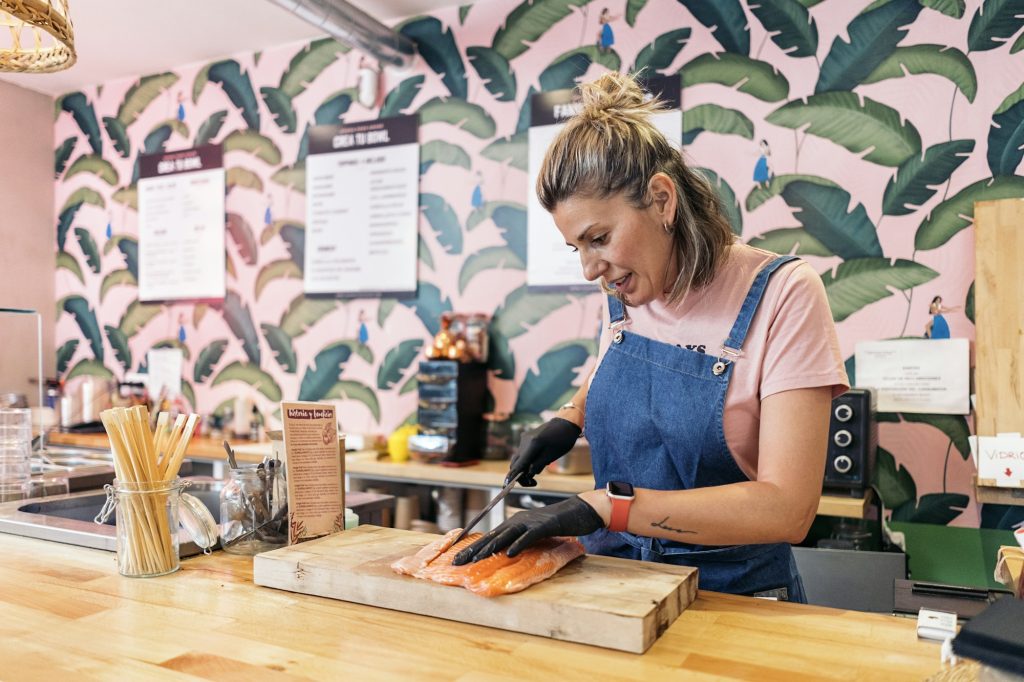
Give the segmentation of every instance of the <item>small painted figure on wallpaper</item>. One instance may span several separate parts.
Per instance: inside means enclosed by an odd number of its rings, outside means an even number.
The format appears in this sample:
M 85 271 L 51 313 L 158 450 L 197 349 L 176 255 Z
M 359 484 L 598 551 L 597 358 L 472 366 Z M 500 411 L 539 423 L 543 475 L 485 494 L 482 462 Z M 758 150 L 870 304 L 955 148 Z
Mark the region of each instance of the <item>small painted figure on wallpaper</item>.
M 178 319 L 179 327 L 177 336 L 179 342 L 183 344 L 186 342 L 187 336 L 186 331 L 184 325 L 184 314 L 179 312 Z
M 931 317 L 927 323 L 924 334 L 924 338 L 939 339 L 946 339 L 950 338 L 950 331 L 948 323 L 944 318 L 943 313 L 947 313 L 959 309 L 958 307 L 946 307 L 942 305 L 942 296 L 935 296 L 929 306 L 929 313 Z
M 113 233 L 112 230 L 112 212 L 108 212 L 108 217 L 105 230 L 105 235 L 107 239 L 111 238 Z
M 760 150 L 760 154 L 755 166 L 753 173 L 753 180 L 760 185 L 767 185 L 775 175 L 770 161 L 771 153 L 770 147 L 766 139 L 761 139 L 759 144 Z
M 368 328 L 366 324 L 365 310 L 360 309 L 358 316 L 359 326 L 358 335 L 359 343 L 365 345 L 369 339 Z
M 473 209 L 479 209 L 484 203 L 482 187 L 483 181 L 482 173 L 480 171 L 476 171 L 476 183 L 473 190 L 471 198 L 471 204 Z
M 610 23 L 616 20 L 620 17 L 610 15 L 608 8 L 603 8 L 599 17 L 599 23 L 600 27 L 597 39 L 597 47 L 602 53 L 607 52 L 611 49 L 615 42 L 614 32 Z
M 272 197 L 269 193 L 266 196 L 266 205 L 264 213 L 264 226 L 267 227 L 271 225 L 273 221 L 272 202 L 273 204 Z
M 184 122 L 186 114 L 185 115 L 184 96 L 180 90 L 177 94 L 177 108 L 176 117 L 178 121 Z

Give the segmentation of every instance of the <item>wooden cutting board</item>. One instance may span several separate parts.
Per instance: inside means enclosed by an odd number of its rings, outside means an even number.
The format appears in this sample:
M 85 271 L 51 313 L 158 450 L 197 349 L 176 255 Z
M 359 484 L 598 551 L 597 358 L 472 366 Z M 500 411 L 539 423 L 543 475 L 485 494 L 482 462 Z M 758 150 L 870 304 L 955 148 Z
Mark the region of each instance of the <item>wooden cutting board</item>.
M 389 566 L 395 559 L 412 554 L 439 536 L 376 526 L 361 526 L 327 537 L 257 555 L 254 559 L 254 582 L 259 585 L 308 594 L 636 653 L 644 653 L 694 599 L 697 591 L 697 569 L 589 555 L 574 560 L 554 576 L 519 593 L 488 598 L 460 588 L 395 574 Z

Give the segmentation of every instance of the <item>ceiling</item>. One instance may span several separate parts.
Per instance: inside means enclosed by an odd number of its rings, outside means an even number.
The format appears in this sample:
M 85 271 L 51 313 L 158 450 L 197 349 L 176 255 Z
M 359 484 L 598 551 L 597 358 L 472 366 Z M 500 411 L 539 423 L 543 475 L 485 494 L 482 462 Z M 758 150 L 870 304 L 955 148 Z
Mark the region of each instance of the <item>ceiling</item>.
M 164 72 L 189 63 L 202 62 L 241 52 L 255 51 L 282 44 L 319 37 L 325 34 L 269 0 L 69 0 L 69 9 L 74 27 L 78 58 L 74 67 L 52 74 L 22 74 L 0 73 L 0 79 L 31 90 L 55 96 L 123 77 Z M 471 0 L 348 0 L 354 5 L 386 23 L 392 20 L 469 2 Z

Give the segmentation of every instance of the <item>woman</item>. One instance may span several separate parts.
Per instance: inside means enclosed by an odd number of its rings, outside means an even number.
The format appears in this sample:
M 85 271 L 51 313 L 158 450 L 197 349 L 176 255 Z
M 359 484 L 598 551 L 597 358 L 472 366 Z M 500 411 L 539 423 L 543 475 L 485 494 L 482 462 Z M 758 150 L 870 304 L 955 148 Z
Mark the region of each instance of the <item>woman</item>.
M 549 147 L 537 181 L 537 194 L 571 248 L 578 250 L 586 279 L 600 281 L 608 296 L 609 316 L 596 371 L 554 418 L 537 429 L 512 460 L 509 476 L 525 486 L 535 485 L 534 476 L 572 447 L 584 426 L 591 447 L 597 488 L 541 509 L 520 512 L 457 555 L 456 564 L 477 560 L 504 548 L 512 556 L 546 535 L 579 535 L 590 553 L 697 566 L 701 589 L 804 600 L 789 543 L 802 541 L 815 515 L 821 491 L 831 399 L 848 386 L 822 281 L 808 265 L 735 242 L 711 185 L 690 167 L 649 120 L 659 103 L 647 100 L 633 78 L 612 72 L 582 87 L 583 108 Z

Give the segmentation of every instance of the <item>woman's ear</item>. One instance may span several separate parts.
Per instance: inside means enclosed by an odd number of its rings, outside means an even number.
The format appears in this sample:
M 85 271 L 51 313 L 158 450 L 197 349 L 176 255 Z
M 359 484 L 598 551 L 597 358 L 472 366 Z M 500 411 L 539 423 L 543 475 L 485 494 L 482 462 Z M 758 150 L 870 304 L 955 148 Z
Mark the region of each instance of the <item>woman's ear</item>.
M 659 217 L 663 223 L 675 221 L 677 195 L 675 183 L 664 172 L 657 172 L 650 178 L 648 191 L 652 201 L 652 205 L 659 215 Z

